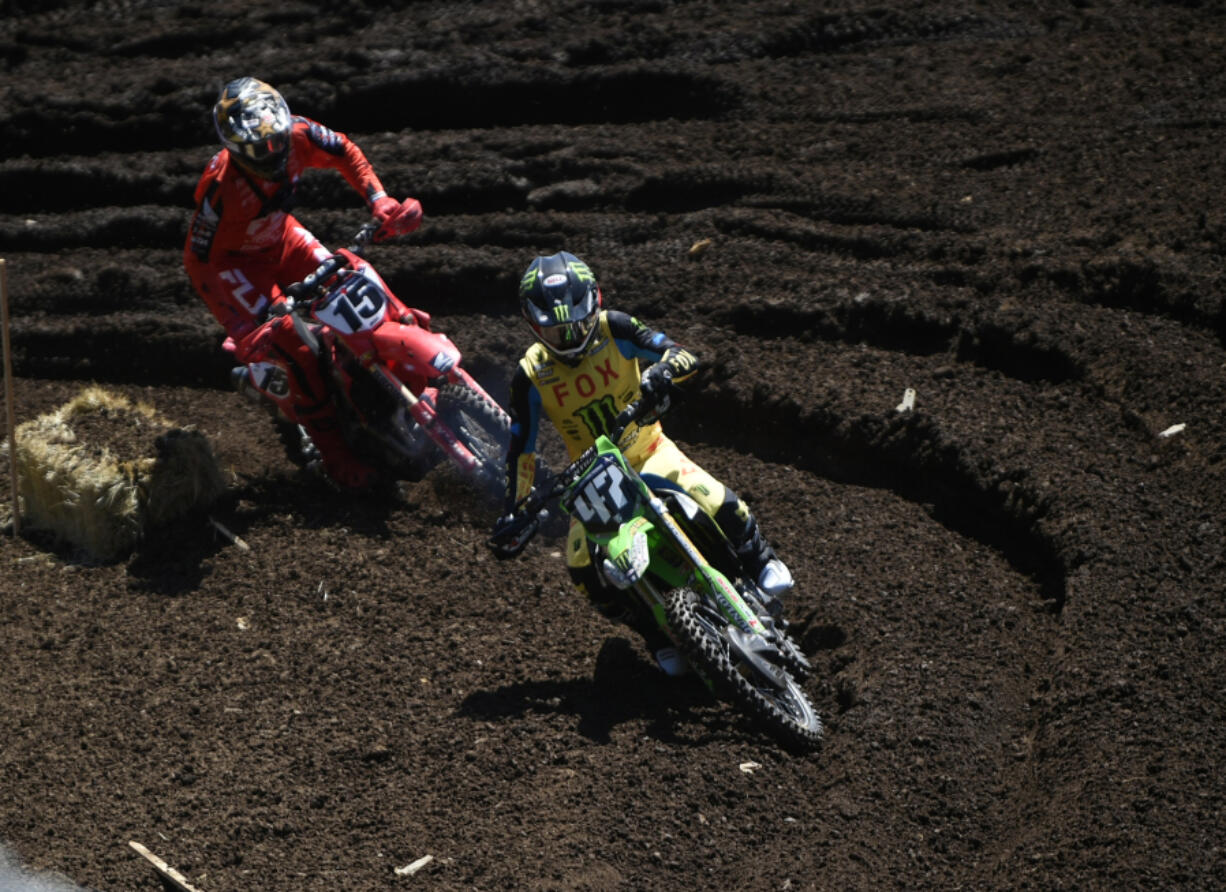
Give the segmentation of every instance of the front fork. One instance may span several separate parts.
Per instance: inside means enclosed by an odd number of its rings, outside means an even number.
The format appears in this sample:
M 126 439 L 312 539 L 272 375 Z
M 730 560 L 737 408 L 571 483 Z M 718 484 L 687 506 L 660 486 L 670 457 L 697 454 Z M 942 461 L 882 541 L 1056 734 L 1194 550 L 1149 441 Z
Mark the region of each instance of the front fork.
M 758 675 L 773 687 L 783 691 L 788 685 L 788 675 L 778 661 L 778 650 L 770 639 L 771 633 L 733 584 L 720 572 L 708 564 L 690 539 L 668 512 L 658 498 L 652 497 L 651 504 L 663 528 L 667 530 L 687 561 L 694 566 L 688 582 L 696 588 L 704 591 L 716 605 L 728 626 L 723 631 L 722 636 L 732 651 L 735 662 L 751 665 Z M 657 620 L 665 630 L 669 631 L 662 605 L 653 607 Z M 659 605 L 661 600 L 656 592 L 654 601 Z
M 384 367 L 372 360 L 364 363 L 368 371 L 386 388 L 404 402 L 413 418 L 433 441 L 467 474 L 476 474 L 480 467 L 478 459 L 464 444 L 459 441 L 447 425 L 441 423 L 434 407 L 414 394 L 411 389 Z
M 747 636 L 767 636 L 768 632 L 758 615 L 746 602 L 743 596 L 725 576 L 709 564 L 660 499 L 653 495 L 648 501 L 657 529 L 656 535 L 668 538 L 680 554 L 683 564 L 691 568 L 690 574 L 684 582 L 708 594 L 712 601 L 717 604 L 726 621 Z M 651 609 L 661 627 L 667 630 L 667 623 L 664 618 L 664 596 L 649 579 L 639 579 L 635 587 Z M 665 578 L 678 574 L 674 572 L 658 574 Z
M 721 573 L 709 564 L 696 546 L 672 516 L 658 497 L 653 495 L 649 503 L 661 526 L 675 543 L 685 559 L 694 568 L 689 582 L 710 595 L 729 622 L 749 635 L 766 635 L 766 630 L 756 612 L 751 609 L 735 586 Z

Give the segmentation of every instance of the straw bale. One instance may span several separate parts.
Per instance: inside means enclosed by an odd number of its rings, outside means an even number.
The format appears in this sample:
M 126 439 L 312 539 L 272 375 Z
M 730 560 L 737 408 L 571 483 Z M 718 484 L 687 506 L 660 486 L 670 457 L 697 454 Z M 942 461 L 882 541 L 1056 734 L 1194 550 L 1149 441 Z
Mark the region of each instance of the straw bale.
M 206 508 L 224 492 L 225 484 L 207 438 L 197 431 L 179 426 L 149 406 L 93 385 L 58 409 L 17 427 L 17 472 L 23 527 L 47 531 L 98 560 L 116 559 L 132 551 L 148 532 L 195 509 Z

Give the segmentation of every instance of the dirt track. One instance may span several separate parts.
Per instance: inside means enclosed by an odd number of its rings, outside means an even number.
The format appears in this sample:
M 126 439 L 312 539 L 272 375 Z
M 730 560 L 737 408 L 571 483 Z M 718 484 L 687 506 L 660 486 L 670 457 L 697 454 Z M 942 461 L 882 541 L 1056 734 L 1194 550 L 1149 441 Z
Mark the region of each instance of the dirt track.
M 1192 2 L 806 4 L 789 0 L 466 3 L 353 3 L 347 16 L 301 4 L 44 3 L 39 14 L 0 8 L 0 255 L 8 259 L 18 421 L 58 406 L 91 380 L 144 400 L 211 437 L 235 485 L 214 516 L 253 547 L 245 554 L 204 524 L 185 524 L 121 563 L 93 566 L 35 536 L 3 542 L 0 587 L 0 839 L 29 867 L 98 891 L 159 887 L 127 841 L 143 841 L 206 892 L 407 888 L 692 889 L 1214 887 L 1226 873 L 1221 830 L 1226 609 L 1223 599 L 1226 319 L 1222 296 L 1226 17 Z M 471 368 L 500 398 L 528 335 L 514 305 L 514 283 L 533 255 L 567 248 L 591 263 L 610 302 L 660 325 L 710 363 L 669 426 L 691 455 L 748 499 L 799 581 L 788 612 L 818 671 L 808 689 L 828 724 L 822 752 L 797 758 L 691 685 L 662 678 L 639 647 L 569 592 L 556 540 L 540 540 L 515 564 L 495 563 L 481 545 L 490 517 L 443 474 L 387 498 L 348 499 L 310 484 L 284 459 L 267 417 L 228 391 L 218 330 L 179 265 L 193 185 L 214 148 L 208 112 L 221 82 L 252 73 L 281 87 L 293 107 L 355 137 L 392 191 L 420 198 L 429 220 L 419 233 L 370 255 L 392 287 L 455 338 Z M 338 176 L 307 181 L 299 217 L 335 245 L 364 217 Z M 427 853 L 435 859 L 412 879 L 393 872 Z M 914 412 L 895 412 L 907 387 L 917 391 Z

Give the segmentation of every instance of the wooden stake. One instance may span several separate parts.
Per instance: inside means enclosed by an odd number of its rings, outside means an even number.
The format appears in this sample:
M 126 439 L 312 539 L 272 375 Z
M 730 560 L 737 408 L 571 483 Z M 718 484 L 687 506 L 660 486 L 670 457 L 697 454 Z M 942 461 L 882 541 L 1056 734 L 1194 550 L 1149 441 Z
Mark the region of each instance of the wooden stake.
M 218 521 L 210 516 L 209 519 L 213 526 L 230 541 L 242 550 L 246 552 L 250 552 L 251 548 L 245 541 L 230 531 Z
M 166 862 L 152 853 L 144 845 L 130 840 L 129 845 L 150 863 L 162 879 L 181 892 L 199 892 L 191 886 L 183 875 L 169 866 Z
M 6 260 L 0 257 L 0 325 L 2 329 L 4 364 L 5 395 L 13 509 L 13 533 L 15 538 L 20 535 L 20 519 L 17 465 L 17 453 L 15 411 L 13 389 Z

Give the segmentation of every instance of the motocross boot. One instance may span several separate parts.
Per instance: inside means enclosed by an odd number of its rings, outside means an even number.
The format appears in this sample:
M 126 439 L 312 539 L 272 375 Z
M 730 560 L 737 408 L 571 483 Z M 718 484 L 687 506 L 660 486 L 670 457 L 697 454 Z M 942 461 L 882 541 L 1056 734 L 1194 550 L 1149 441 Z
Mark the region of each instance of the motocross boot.
M 655 650 L 654 657 L 659 668 L 667 675 L 671 677 L 679 677 L 688 674 L 690 667 L 684 656 L 674 645 L 670 644 Z
M 756 519 L 750 512 L 746 518 L 743 529 L 735 544 L 737 555 L 750 578 L 754 579 L 766 598 L 764 606 L 775 620 L 781 619 L 783 609 L 782 598 L 795 584 L 789 569 L 778 557 L 762 535 Z

